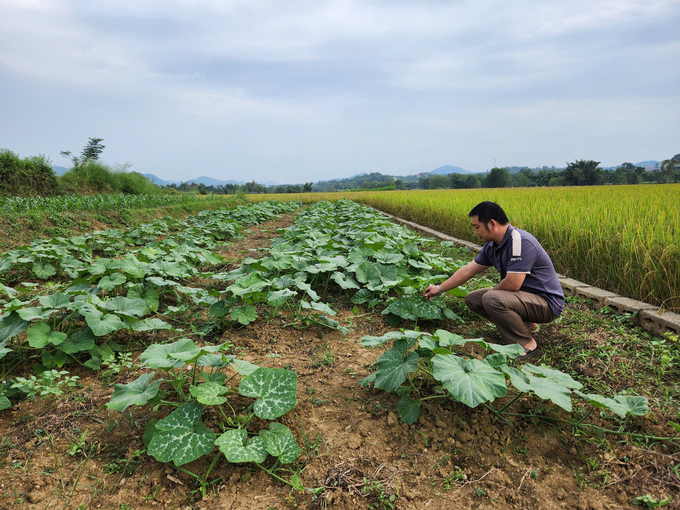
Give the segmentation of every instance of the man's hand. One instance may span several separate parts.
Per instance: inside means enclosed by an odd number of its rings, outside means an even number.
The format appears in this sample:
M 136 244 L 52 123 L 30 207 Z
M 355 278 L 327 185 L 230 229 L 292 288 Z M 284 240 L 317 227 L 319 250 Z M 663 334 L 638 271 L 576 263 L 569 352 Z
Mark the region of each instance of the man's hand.
M 424 296 L 426 299 L 430 299 L 447 291 L 449 291 L 461 285 L 467 281 L 472 277 L 484 271 L 489 267 L 485 266 L 482 266 L 473 261 L 458 269 L 450 278 L 449 278 L 438 286 L 434 285 L 427 286 Z
M 424 296 L 427 300 L 431 299 L 436 296 L 441 294 L 441 293 L 435 285 L 430 285 L 426 290 Z

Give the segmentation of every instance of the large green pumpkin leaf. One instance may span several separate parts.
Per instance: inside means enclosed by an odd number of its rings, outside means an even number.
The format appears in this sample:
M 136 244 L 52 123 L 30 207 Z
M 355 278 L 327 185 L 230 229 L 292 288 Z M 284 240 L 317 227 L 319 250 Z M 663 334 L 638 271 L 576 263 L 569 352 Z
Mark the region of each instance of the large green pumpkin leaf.
M 38 262 L 33 264 L 32 271 L 38 278 L 42 279 L 46 279 L 56 274 L 55 268 L 49 263 L 44 263 Z
M 293 296 L 297 295 L 296 292 L 288 288 L 282 288 L 284 289 L 269 292 L 266 298 L 269 305 L 273 307 L 280 307 Z
M 125 276 L 121 273 L 117 272 L 109 276 L 105 276 L 98 281 L 97 286 L 103 290 L 109 292 L 116 288 L 122 286 L 127 280 Z
M 397 414 L 403 421 L 409 425 L 411 425 L 418 419 L 420 412 L 420 408 L 422 403 L 421 399 L 413 400 L 408 396 L 403 396 L 401 400 L 397 406 Z
M 115 384 L 114 391 L 110 402 L 106 404 L 108 408 L 122 412 L 128 407 L 132 405 L 143 405 L 156 396 L 159 390 L 160 385 L 160 381 L 150 382 L 154 373 L 143 374 L 135 380 L 127 384 Z
M 244 376 L 248 376 L 250 375 L 260 368 L 260 367 L 245 360 L 240 359 L 236 358 L 232 360 L 231 366 L 241 375 Z
M 373 336 L 368 335 L 361 338 L 361 344 L 367 347 L 371 347 L 381 345 L 391 340 L 402 338 L 406 338 L 405 334 L 399 331 L 391 331 L 379 337 Z
M 4 395 L 3 395 L 1 396 L 0 397 L 0 411 L 10 408 L 12 404 L 10 400 Z
M 172 460 L 177 467 L 193 461 L 211 452 L 215 445 L 216 435 L 200 421 L 202 410 L 200 403 L 188 402 L 181 405 L 167 417 L 155 423 L 155 431 L 148 447 L 148 453 L 161 462 L 168 462 Z
M 207 405 L 220 405 L 226 402 L 227 398 L 223 396 L 228 393 L 230 389 L 223 385 L 211 382 L 209 383 L 204 383 L 197 386 L 191 386 L 190 391 L 191 395 L 196 398 L 198 402 Z
M 108 259 L 98 259 L 87 267 L 87 272 L 92 275 L 98 275 L 106 273 L 108 266 L 112 261 Z
M 215 443 L 226 457 L 229 462 L 237 463 L 244 462 L 252 462 L 261 463 L 266 460 L 267 454 L 266 442 L 264 438 L 257 436 L 248 440 L 247 435 L 247 431 L 243 429 L 233 429 L 227 431 L 216 439 Z
M 88 351 L 94 348 L 95 344 L 95 337 L 91 329 L 88 327 L 81 331 L 75 333 L 59 345 L 59 349 L 67 354 L 71 354 Z
M 131 330 L 141 332 L 161 330 L 168 330 L 173 329 L 171 325 L 157 318 L 147 318 L 141 321 L 137 319 L 130 317 L 125 317 L 125 321 L 128 326 Z
M 445 330 L 438 330 L 433 334 L 439 341 L 439 345 L 443 347 L 452 346 L 460 346 L 464 345 L 468 341 L 459 335 Z
M 142 299 L 133 299 L 121 296 L 118 296 L 105 302 L 103 306 L 106 309 L 117 314 L 136 317 L 139 317 L 145 314 L 147 309 L 146 302 Z
M 7 347 L 7 345 L 9 341 L 9 339 L 3 340 L 5 341 L 0 342 L 0 359 L 4 358 L 5 356 L 11 352 L 12 352 L 12 349 Z
M 130 254 L 124 259 L 116 262 L 116 267 L 121 269 L 125 273 L 135 278 L 140 279 L 146 276 L 146 270 L 149 264 L 139 261 L 137 258 Z M 115 264 L 111 264 L 112 267 Z
M 317 302 L 312 302 L 311 304 L 304 300 L 301 300 L 300 303 L 302 308 L 307 309 L 313 309 L 326 314 L 333 316 L 337 314 L 330 306 L 325 303 Z
M 253 408 L 256 416 L 270 420 L 276 419 L 291 410 L 297 403 L 296 395 L 297 387 L 297 373 L 283 369 L 273 369 L 261 367 L 248 376 L 243 378 L 239 386 L 240 395 L 258 398 L 255 402 Z
M 442 383 L 455 399 L 471 407 L 476 407 L 480 404 L 504 396 L 507 392 L 507 388 L 503 374 L 476 359 L 467 359 L 451 354 L 436 354 L 432 360 L 434 378 Z
M 623 395 L 618 395 L 613 399 L 618 403 L 622 405 L 628 414 L 639 416 L 644 416 L 649 412 L 648 401 L 645 397 L 641 396 Z
M 359 289 L 360 285 L 350 276 L 344 273 L 339 272 L 335 272 L 331 275 L 331 279 L 337 283 L 341 288 L 345 290 L 350 289 Z
M 96 336 L 103 336 L 113 332 L 124 328 L 125 324 L 116 314 L 105 314 L 101 316 L 91 313 L 83 312 L 83 314 L 89 327 Z
M 607 408 L 621 418 L 625 418 L 627 414 L 642 416 L 649 412 L 648 402 L 646 398 L 641 396 L 637 396 L 619 395 L 612 399 L 596 394 L 585 394 L 575 389 L 575 393 L 589 401 L 595 407 Z
M 49 344 L 58 345 L 62 343 L 67 337 L 66 333 L 56 331 L 52 331 L 49 325 L 45 323 L 38 323 L 28 329 L 27 334 L 29 345 L 34 348 L 43 348 Z
M 381 285 L 380 273 L 374 264 L 368 261 L 363 261 L 356 270 L 356 277 L 359 282 L 366 284 L 370 283 L 374 285 Z
M 226 290 L 233 293 L 234 296 L 242 296 L 256 293 L 262 290 L 271 284 L 268 281 L 264 280 L 256 273 L 251 273 L 238 279 L 233 285 L 229 286 Z
M 70 295 L 60 292 L 55 292 L 54 294 L 47 296 L 41 296 L 38 301 L 45 307 L 56 309 L 60 309 L 69 307 L 70 301 Z
M 30 324 L 30 321 L 23 320 L 16 311 L 13 311 L 5 316 L 0 322 L 0 342 L 4 342 L 21 333 L 27 329 Z
M 523 392 L 530 392 L 545 400 L 550 400 L 557 405 L 570 412 L 572 408 L 571 401 L 570 391 L 568 387 L 553 380 L 543 377 L 536 377 L 529 372 L 523 372 L 513 367 L 502 366 L 501 370 L 508 375 L 512 384 L 519 390 Z
M 374 249 L 367 246 L 358 246 L 360 247 L 355 247 L 350 250 L 347 259 L 351 262 L 356 264 L 360 264 L 372 256 L 376 253 Z
M 375 254 L 374 258 L 379 262 L 387 265 L 396 264 L 401 261 L 404 257 L 404 255 L 400 253 L 382 252 Z
M 376 264 L 376 268 L 380 276 L 380 280 L 384 286 L 388 286 L 388 287 L 397 285 L 399 282 L 397 271 L 397 267 L 393 265 Z
M 46 309 L 42 307 L 26 307 L 28 308 L 19 309 L 16 313 L 23 319 L 27 321 L 38 320 L 43 320 L 47 319 L 54 314 L 56 310 L 49 308 Z
M 169 344 L 153 344 L 146 349 L 141 355 L 140 360 L 143 366 L 155 369 L 164 369 L 179 368 L 185 365 L 184 361 L 170 355 L 176 353 L 192 352 L 197 349 L 193 341 L 187 338 L 183 338 Z
M 528 363 L 523 366 L 523 371 L 532 373 L 543 377 L 565 387 L 579 390 L 582 388 L 582 384 L 576 381 L 569 375 L 563 372 L 543 366 L 536 366 Z
M 239 307 L 232 308 L 230 315 L 231 319 L 238 322 L 243 325 L 247 325 L 253 322 L 257 319 L 257 311 L 255 307 L 251 305 Z
M 355 304 L 361 304 L 368 303 L 374 299 L 374 293 L 367 289 L 361 289 L 352 297 L 351 301 Z
M 295 461 L 302 450 L 297 444 L 295 438 L 289 428 L 280 423 L 272 422 L 269 430 L 261 430 L 259 436 L 265 440 L 267 452 L 271 455 L 277 457 L 282 464 L 289 464 Z
M 388 391 L 396 391 L 406 379 L 408 374 L 417 371 L 418 367 L 419 355 L 415 352 L 411 352 L 407 354 L 408 349 L 415 344 L 415 340 L 407 338 L 403 338 L 395 341 L 391 349 L 382 354 L 378 359 L 376 363 L 377 367 L 375 374 L 375 387 Z
M 319 298 L 318 294 L 313 290 L 309 284 L 304 282 L 300 280 L 296 280 L 295 284 L 298 288 L 299 289 L 307 293 L 307 294 L 313 301 L 317 301 Z
M 407 320 L 428 319 L 443 319 L 444 317 L 441 306 L 419 295 L 415 295 L 395 300 L 381 313 L 384 315 L 393 314 Z

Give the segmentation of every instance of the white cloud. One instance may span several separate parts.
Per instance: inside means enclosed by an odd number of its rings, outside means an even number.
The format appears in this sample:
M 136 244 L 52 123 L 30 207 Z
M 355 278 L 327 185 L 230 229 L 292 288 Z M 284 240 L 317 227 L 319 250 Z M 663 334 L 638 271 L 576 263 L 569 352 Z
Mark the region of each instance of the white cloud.
M 137 169 L 176 179 L 184 172 L 247 170 L 255 179 L 268 180 L 273 167 L 299 182 L 369 171 L 395 171 L 454 164 L 477 171 L 490 167 L 493 152 L 510 164 L 563 164 L 565 158 L 587 157 L 596 139 L 602 159 L 658 159 L 677 149 L 666 133 L 677 132 L 678 106 L 680 41 L 674 28 L 680 19 L 680 5 L 672 0 L 520 1 L 401 2 L 375 1 L 168 0 L 163 2 L 120 0 L 5 0 L 0 25 L 1 126 L 0 139 L 24 153 L 49 152 L 57 137 L 60 150 L 96 134 L 108 140 L 106 153 L 118 161 L 131 161 Z M 30 123 L 59 126 L 59 131 L 37 131 Z

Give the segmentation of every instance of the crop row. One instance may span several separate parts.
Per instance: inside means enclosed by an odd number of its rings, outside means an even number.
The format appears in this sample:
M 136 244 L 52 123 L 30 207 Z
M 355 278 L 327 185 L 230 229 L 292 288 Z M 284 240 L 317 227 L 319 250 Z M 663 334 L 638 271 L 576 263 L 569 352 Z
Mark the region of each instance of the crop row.
M 224 317 L 228 315 L 245 325 L 258 318 L 258 307 L 270 308 L 270 318 L 282 310 L 289 312 L 291 322 L 314 322 L 337 328 L 337 324 L 331 317 L 337 313 L 323 298 L 334 293 L 347 294 L 355 305 L 367 304 L 371 308 L 384 301 L 387 306 L 383 312 L 390 322 L 397 323 L 401 318 L 410 320 L 456 318 L 455 314 L 446 307 L 442 298 L 426 301 L 420 293 L 420 289 L 433 281 L 439 281 L 459 267 L 451 260 L 420 249 L 428 243 L 403 227 L 395 225 L 376 212 L 351 201 L 341 201 L 334 204 L 327 202 L 316 203 L 299 215 L 295 225 L 274 241 L 266 257 L 245 259 L 241 267 L 226 274 L 216 274 L 214 278 L 232 282 L 225 290 L 223 299 L 213 305 L 211 313 Z
M 599 186 L 586 187 L 376 192 L 293 195 L 289 198 L 303 201 L 348 198 L 465 240 L 479 242 L 471 227 L 467 214 L 478 202 L 485 200 L 497 201 L 506 210 L 512 224 L 533 233 L 548 251 L 558 271 L 566 275 L 617 293 L 676 311 L 680 311 L 680 273 L 677 269 L 680 258 L 680 184 L 663 185 L 641 185 L 621 187 Z M 267 198 L 251 196 L 254 200 Z
M 0 298 L 3 313 L 0 317 L 0 357 L 6 356 L 13 350 L 18 350 L 22 357 L 38 356 L 42 362 L 42 369 L 50 370 L 75 361 L 97 370 L 102 361 L 113 356 L 113 336 L 123 329 L 130 335 L 173 329 L 166 319 L 182 312 L 186 307 L 185 302 L 210 306 L 215 300 L 206 289 L 184 285 L 190 278 L 211 274 L 209 269 L 222 262 L 222 258 L 211 251 L 221 242 L 237 236 L 246 224 L 254 224 L 299 207 L 297 203 L 264 203 L 258 205 L 202 212 L 183 221 L 164 218 L 123 231 L 111 230 L 85 235 L 34 242 L 31 246 L 6 252 L 0 260 Z M 44 290 L 57 290 L 49 294 L 34 296 L 33 289 L 45 281 Z M 0 392 L 12 395 L 10 385 L 5 385 Z M 9 403 L 4 396 L 1 405 L 6 407 Z M 25 338 L 19 336 L 26 330 Z
M 190 203 L 205 199 L 197 196 L 142 195 L 122 194 L 102 194 L 85 196 L 78 195 L 47 197 L 13 197 L 0 199 L 0 210 L 12 213 L 24 213 L 28 211 L 63 212 L 78 210 L 93 211 L 135 209 L 179 205 Z

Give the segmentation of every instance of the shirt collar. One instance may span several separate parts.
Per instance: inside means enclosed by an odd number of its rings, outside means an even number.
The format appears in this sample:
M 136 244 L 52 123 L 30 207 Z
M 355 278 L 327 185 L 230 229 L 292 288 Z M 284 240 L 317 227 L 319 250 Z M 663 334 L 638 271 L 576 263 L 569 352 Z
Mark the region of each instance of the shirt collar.
M 503 246 L 511 236 L 511 232 L 516 228 L 511 225 L 512 224 L 508 224 L 508 228 L 500 244 L 496 246 L 496 250 L 497 249 Z

